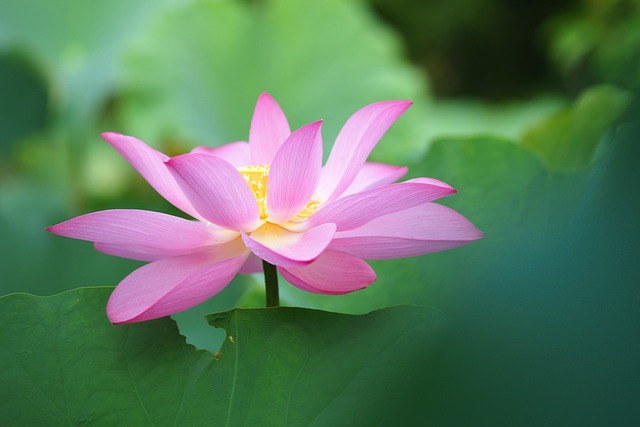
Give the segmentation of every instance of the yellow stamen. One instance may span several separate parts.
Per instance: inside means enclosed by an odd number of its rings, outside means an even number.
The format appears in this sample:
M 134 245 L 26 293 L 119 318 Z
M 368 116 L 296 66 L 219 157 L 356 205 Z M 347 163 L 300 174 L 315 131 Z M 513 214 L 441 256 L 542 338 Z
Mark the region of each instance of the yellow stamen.
M 258 203 L 260 218 L 266 220 L 268 216 L 267 191 L 268 173 L 269 175 L 270 165 L 254 165 L 237 168 L 247 183 L 255 198 Z M 296 221 L 305 220 L 314 214 L 321 204 L 314 195 L 304 209 L 291 220 Z
M 312 216 L 320 206 L 320 202 L 316 199 L 314 195 L 304 209 L 293 218 L 292 221 L 300 221 L 308 218 Z
M 252 166 L 239 167 L 238 170 L 246 181 L 258 204 L 261 219 L 266 219 L 268 215 L 267 202 L 267 187 L 268 175 L 270 167 L 269 165 L 256 165 Z

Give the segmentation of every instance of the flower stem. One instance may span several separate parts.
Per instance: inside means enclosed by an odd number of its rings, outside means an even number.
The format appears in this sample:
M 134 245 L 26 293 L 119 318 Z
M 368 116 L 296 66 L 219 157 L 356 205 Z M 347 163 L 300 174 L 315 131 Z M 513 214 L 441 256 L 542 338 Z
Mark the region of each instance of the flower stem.
M 266 298 L 266 307 L 274 307 L 279 306 L 279 296 L 278 281 L 277 270 L 275 266 L 263 260 L 263 269 L 265 278 Z

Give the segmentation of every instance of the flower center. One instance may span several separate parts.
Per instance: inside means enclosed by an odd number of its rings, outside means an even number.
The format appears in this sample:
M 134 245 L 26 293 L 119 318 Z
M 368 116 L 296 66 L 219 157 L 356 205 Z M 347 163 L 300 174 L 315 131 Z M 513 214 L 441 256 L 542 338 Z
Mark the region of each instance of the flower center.
M 258 204 L 260 216 L 261 219 L 266 219 L 268 215 L 267 204 L 267 188 L 268 174 L 270 169 L 270 165 L 256 165 L 252 166 L 239 167 L 238 170 L 247 183 L 255 198 Z
M 267 189 L 268 176 L 271 165 L 253 165 L 238 168 L 238 170 L 247 183 L 257 202 L 261 219 L 266 220 L 268 216 Z M 319 207 L 320 203 L 314 195 L 304 209 L 293 218 L 292 221 L 298 221 L 306 219 L 313 215 Z

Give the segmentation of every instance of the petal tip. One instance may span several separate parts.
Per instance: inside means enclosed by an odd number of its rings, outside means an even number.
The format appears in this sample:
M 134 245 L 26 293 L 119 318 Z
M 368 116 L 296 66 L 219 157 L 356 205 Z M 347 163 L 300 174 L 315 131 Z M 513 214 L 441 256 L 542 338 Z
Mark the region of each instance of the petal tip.
M 146 316 L 153 304 L 151 306 L 147 307 L 138 306 L 137 308 L 127 307 L 127 303 L 117 296 L 118 286 L 116 286 L 109 299 L 106 306 L 106 314 L 109 321 L 115 325 L 126 324 L 140 322 L 146 320 L 152 320 L 162 316 Z
M 106 310 L 106 314 L 108 319 L 111 323 L 115 325 L 122 324 L 132 321 L 129 319 L 125 316 L 120 316 L 117 309 L 114 305 L 111 297 L 107 303 Z
M 208 156 L 207 154 L 201 153 L 186 153 L 174 157 L 170 157 L 163 159 L 164 164 L 170 169 L 175 171 L 177 167 L 188 158 L 197 157 Z
M 388 108 L 389 107 L 397 108 L 402 112 L 406 111 L 412 104 L 413 106 L 413 101 L 409 100 L 391 100 L 389 101 L 382 101 L 379 103 L 383 104 L 387 104 Z
M 323 123 L 325 119 L 323 117 L 322 119 L 312 122 L 305 126 L 306 128 L 315 129 L 320 128 Z
M 367 288 L 373 284 L 377 279 L 377 274 L 376 276 L 375 269 L 374 271 L 372 267 L 366 280 L 364 286 L 356 290 L 362 290 Z
M 447 191 L 449 195 L 457 193 L 457 190 L 447 183 L 437 179 L 433 178 L 419 177 L 421 178 L 415 178 L 405 181 L 407 183 L 413 183 L 424 184 L 432 186 L 439 187 Z
M 114 325 L 122 325 L 136 322 L 135 318 L 128 319 L 126 318 L 119 319 L 116 315 L 110 314 L 109 310 L 107 308 L 107 317 L 110 322 Z
M 406 175 L 409 172 L 409 168 L 406 166 L 400 166 L 392 165 L 399 176 L 400 177 L 396 179 L 399 179 Z
M 46 231 L 53 234 L 58 235 L 64 235 L 62 230 L 63 226 L 67 221 L 54 225 L 46 227 L 45 230 Z
M 263 92 L 259 95 L 258 100 L 262 100 L 265 99 L 270 100 L 274 100 L 273 96 L 268 92 L 264 91 L 266 92 Z
M 475 229 L 470 238 L 470 241 L 474 241 L 479 240 L 485 237 L 485 233 L 484 233 L 476 227 L 474 226 Z
M 413 105 L 413 101 L 405 100 L 399 100 L 397 101 L 389 101 L 389 105 L 388 108 L 396 118 L 396 119 L 403 114 L 408 109 Z
M 413 105 L 414 101 L 410 100 L 400 100 L 399 103 L 403 105 L 407 108 L 408 108 Z
M 125 135 L 115 132 L 104 132 L 99 134 L 99 136 L 106 141 L 110 143 L 111 143 L 111 139 L 121 137 Z

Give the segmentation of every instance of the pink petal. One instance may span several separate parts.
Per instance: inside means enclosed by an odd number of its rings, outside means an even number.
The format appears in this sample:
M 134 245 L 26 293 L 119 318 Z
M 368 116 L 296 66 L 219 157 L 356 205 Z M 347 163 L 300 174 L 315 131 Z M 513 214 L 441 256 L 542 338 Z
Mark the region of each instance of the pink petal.
M 170 159 L 167 163 L 169 170 L 173 173 L 188 199 L 197 211 L 207 220 L 223 228 L 231 230 L 250 232 L 260 225 L 259 211 L 256 200 L 248 185 L 237 169 L 227 162 L 217 157 L 204 154 L 190 153 Z
M 336 234 L 329 248 L 345 252 L 364 259 L 386 259 L 407 257 L 421 255 L 458 247 L 483 237 L 482 233 L 462 215 L 450 208 L 433 203 L 427 203 L 420 206 L 378 217 L 358 228 Z
M 101 137 L 115 148 L 158 193 L 168 201 L 181 210 L 196 218 L 201 219 L 201 218 L 189 202 L 176 182 L 175 179 L 166 167 L 165 162 L 169 157 L 162 153 L 155 150 L 136 138 L 115 133 L 102 133 Z
M 426 178 L 420 178 L 400 183 L 387 185 L 358 193 L 341 198 L 322 208 L 305 222 L 301 223 L 301 227 L 307 228 L 316 226 L 323 223 L 335 223 L 338 231 L 345 231 L 357 228 L 378 217 L 395 212 L 402 211 L 451 194 L 455 193 L 455 190 L 445 183 L 434 179 Z
M 382 101 L 364 107 L 352 115 L 340 131 L 322 174 L 318 188 L 318 194 L 321 200 L 325 203 L 335 200 L 347 189 L 354 179 L 368 156 L 379 140 L 387 130 L 412 103 L 408 101 Z
M 303 210 L 311 199 L 317 186 L 322 166 L 322 140 L 320 130 L 322 120 L 302 127 L 289 136 L 277 153 L 271 165 L 268 178 L 267 190 L 268 220 L 274 223 L 282 223 L 290 220 Z
M 365 288 L 375 281 L 376 275 L 373 269 L 363 260 L 354 256 L 334 250 L 325 250 L 313 263 L 301 268 L 279 268 L 280 274 L 290 283 L 299 288 L 309 292 L 323 294 L 344 294 Z
M 72 238 L 97 242 L 96 249 L 110 254 L 134 259 L 147 261 L 190 253 L 201 247 L 220 244 L 238 237 L 238 233 L 209 227 L 201 222 L 188 220 L 161 213 L 141 210 L 109 210 L 91 213 L 74 218 L 46 229 L 52 233 Z
M 105 254 L 134 260 L 150 262 L 165 258 L 180 256 L 198 252 L 202 250 L 201 248 L 194 248 L 190 250 L 167 250 L 139 245 L 123 245 L 103 243 L 94 243 L 94 247 L 96 250 Z
M 142 261 L 155 261 L 160 259 L 190 254 L 203 251 L 203 247 L 197 247 L 186 249 L 172 249 L 153 247 L 137 244 L 128 244 L 126 245 L 95 242 L 94 248 L 101 252 L 109 255 Z M 213 253 L 225 247 L 225 243 L 215 243 L 205 248 Z M 241 241 L 239 233 L 223 230 L 227 233 L 235 235 L 236 240 Z
M 243 234 L 242 237 L 247 248 L 260 258 L 274 265 L 286 267 L 300 267 L 308 264 L 317 258 L 328 245 L 335 232 L 335 224 L 323 224 L 304 232 L 293 232 L 271 223 L 266 223 L 249 235 Z
M 243 274 L 251 274 L 262 273 L 263 271 L 262 259 L 258 258 L 254 253 L 250 253 L 245 262 L 238 273 Z
M 221 158 L 236 167 L 241 167 L 250 165 L 250 152 L 249 145 L 247 142 L 239 141 L 230 143 L 217 147 L 212 147 L 212 148 L 203 146 L 195 147 L 190 153 L 199 153 L 213 155 Z
M 206 225 L 200 222 L 188 220 L 157 212 L 138 210 L 108 210 L 85 214 L 47 228 L 47 231 L 63 236 L 83 240 L 98 242 L 121 244 L 138 244 L 154 246 L 195 247 L 208 245 L 213 237 L 208 231 Z
M 262 93 L 259 98 L 256 105 L 251 123 L 249 139 L 251 154 L 251 165 L 267 165 L 271 163 L 279 148 L 291 132 L 286 117 L 277 103 L 268 93 Z
M 367 162 L 362 165 L 362 167 L 349 187 L 342 193 L 341 197 L 384 185 L 394 183 L 408 173 L 408 168 L 404 167 L 378 163 Z
M 107 305 L 107 315 L 113 324 L 136 322 L 158 318 L 186 310 L 210 298 L 224 288 L 234 277 L 246 259 L 246 254 L 220 260 L 205 251 L 200 253 L 159 260 L 146 265 L 134 271 L 122 280 L 111 295 Z

